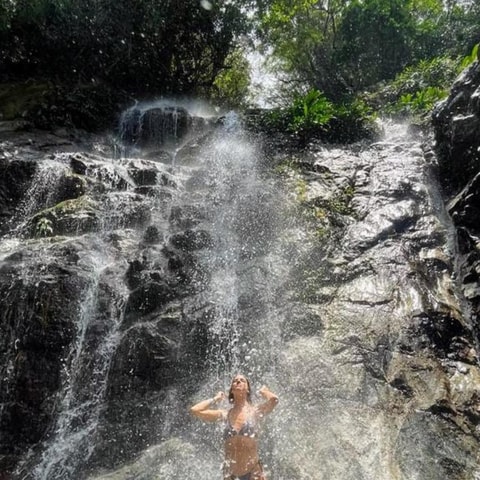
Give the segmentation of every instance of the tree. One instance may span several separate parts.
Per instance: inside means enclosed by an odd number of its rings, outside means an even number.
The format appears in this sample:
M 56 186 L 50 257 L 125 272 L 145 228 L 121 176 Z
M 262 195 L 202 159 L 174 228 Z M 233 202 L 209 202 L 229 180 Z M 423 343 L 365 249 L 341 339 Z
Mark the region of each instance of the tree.
M 299 90 L 307 91 L 312 87 L 324 92 L 329 99 L 340 99 L 346 92 L 346 85 L 337 68 L 336 54 L 338 38 L 338 23 L 345 8 L 345 2 L 341 0 L 274 0 L 267 6 L 265 2 L 261 5 L 264 12 L 261 25 L 263 37 L 273 48 L 274 54 L 281 59 L 283 67 L 299 85 Z
M 4 13 L 0 30 L 0 69 L 10 78 L 25 79 L 31 77 L 41 77 L 65 83 L 104 83 L 138 93 L 190 93 L 210 88 L 239 35 L 246 31 L 246 18 L 242 10 L 246 0 L 224 2 L 217 0 L 202 3 L 196 0 L 86 0 L 79 2 L 72 0 L 16 0 L 14 9 L 7 10 L 10 0 L 0 0 L 0 13 Z
M 409 63 L 411 57 L 409 45 L 409 39 L 413 36 L 414 28 L 408 3 L 404 0 L 353 0 L 345 10 L 340 25 L 341 46 L 339 50 L 339 60 L 343 66 L 343 70 L 354 90 L 358 90 L 384 79 L 391 79 Z
M 293 85 L 301 85 L 303 91 L 314 88 L 324 92 L 328 99 L 336 101 L 373 86 L 379 82 L 391 80 L 407 66 L 439 56 L 465 54 L 469 53 L 474 44 L 480 40 L 480 5 L 477 1 L 459 3 L 452 0 L 258 0 L 262 20 L 261 24 L 262 38 L 272 46 L 274 54 L 281 60 L 284 69 L 290 74 Z

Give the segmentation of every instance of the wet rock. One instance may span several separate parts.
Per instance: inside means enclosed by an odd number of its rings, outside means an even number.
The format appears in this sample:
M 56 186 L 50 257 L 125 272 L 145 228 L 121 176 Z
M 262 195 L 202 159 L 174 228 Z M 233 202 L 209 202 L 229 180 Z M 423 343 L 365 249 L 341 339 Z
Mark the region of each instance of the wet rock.
M 195 461 L 196 455 L 196 446 L 189 443 L 179 438 L 173 438 L 149 448 L 136 460 L 112 473 L 89 476 L 88 480 L 127 480 L 133 477 L 139 480 L 159 480 L 163 478 L 170 478 L 179 474 L 187 478 L 200 478 L 205 472 L 205 465 L 200 465 Z M 205 460 L 211 464 L 215 464 L 215 460 L 209 453 L 205 453 Z M 213 476 L 217 473 L 213 468 L 209 474 Z M 152 478 L 152 472 L 156 472 Z
M 199 162 L 199 158 L 200 150 L 202 147 L 202 145 L 197 143 L 192 143 L 182 147 L 176 154 L 175 159 L 175 164 L 183 166 L 192 166 Z
M 159 243 L 162 239 L 163 238 L 159 230 L 156 226 L 152 225 L 148 227 L 147 228 L 143 237 L 145 243 L 152 244 Z
M 195 226 L 199 224 L 201 220 L 205 218 L 205 214 L 202 211 L 201 207 L 192 205 L 186 205 L 182 206 L 175 206 L 171 208 L 169 220 L 172 226 L 177 227 L 181 229 L 190 229 Z
M 140 316 L 148 314 L 163 307 L 171 300 L 176 297 L 175 296 L 174 292 L 170 286 L 163 282 L 153 282 L 143 283 L 130 294 L 125 309 L 126 320 L 130 319 L 132 320 Z
M 468 115 L 457 115 L 452 117 L 451 124 L 451 139 L 453 143 L 459 144 L 474 141 L 479 132 L 480 126 L 480 120 L 476 114 L 472 114 Z
M 143 158 L 154 161 L 160 162 L 165 164 L 170 165 L 173 163 L 173 157 L 171 153 L 165 151 L 159 150 L 161 151 L 155 151 L 149 152 L 145 154 L 142 154 Z
M 110 400 L 118 400 L 123 396 L 135 392 L 140 398 L 142 393 L 162 390 L 174 382 L 178 373 L 176 370 L 180 351 L 181 329 L 181 319 L 166 315 L 139 325 L 134 326 L 126 331 L 116 352 L 112 365 L 113 378 L 109 389 Z
M 26 192 L 35 173 L 37 167 L 36 162 L 14 159 L 10 160 L 5 158 L 0 158 L 0 234 L 6 230 L 8 220 L 12 217 L 19 203 Z
M 129 169 L 129 173 L 137 185 L 145 186 L 146 185 L 157 185 L 157 180 L 158 170 L 151 168 L 144 168 L 142 169 L 134 168 Z
M 460 227 L 467 227 L 473 232 L 479 231 L 480 219 L 480 172 L 468 182 L 465 186 L 448 204 L 448 210 L 455 224 Z
M 89 282 L 88 273 L 78 268 L 74 252 L 79 248 L 79 244 L 60 249 L 64 255 L 52 260 L 24 249 L 0 264 L 0 291 L 8 306 L 0 314 L 0 351 L 2 355 L 2 375 L 0 393 L 0 402 L 2 406 L 0 450 L 16 456 L 38 443 L 45 435 L 57 412 L 57 393 L 63 381 L 62 371 L 69 361 L 68 353 L 76 331 L 75 319 L 83 294 Z M 25 268 L 30 274 L 22 278 L 17 273 Z
M 211 247 L 213 241 L 210 233 L 204 230 L 186 230 L 186 231 L 173 235 L 170 239 L 170 244 L 174 247 L 183 251 L 189 252 L 205 248 Z
M 461 74 L 452 87 L 449 97 L 435 108 L 432 118 L 435 131 L 436 149 L 438 154 L 442 182 L 446 188 L 453 192 L 458 191 L 479 172 L 480 158 L 480 120 L 478 108 L 477 91 L 480 84 L 480 64 L 477 60 Z
M 283 412 L 271 414 L 262 428 L 266 463 L 278 478 L 382 479 L 411 478 L 419 470 L 424 480 L 461 479 L 461 470 L 472 476 L 478 450 L 475 405 L 480 375 L 476 349 L 476 328 L 458 292 L 451 246 L 452 230 L 428 161 L 404 129 L 386 125 L 387 138 L 372 148 L 358 145 L 351 149 L 313 145 L 306 159 L 300 151 L 293 176 L 269 177 L 242 149 L 228 168 L 203 156 L 193 169 L 179 167 L 176 172 L 144 158 L 111 160 L 81 154 L 74 168 L 69 156 L 64 161 L 83 181 L 99 222 L 93 233 L 71 232 L 70 237 L 6 238 L 0 249 L 1 320 L 0 353 L 5 360 L 1 378 L 2 431 L 9 432 L 0 454 L 23 458 L 21 478 L 33 480 L 33 468 L 45 453 L 58 473 L 68 471 L 71 479 L 97 478 L 214 478 L 219 472 L 219 437 L 213 424 L 204 425 L 188 416 L 188 405 L 211 394 L 209 388 L 222 383 L 217 373 L 240 367 L 280 393 Z M 62 397 L 71 392 L 77 403 L 61 417 L 62 434 L 49 431 Z M 480 273 L 480 258 L 469 257 L 471 270 L 457 277 L 468 288 Z M 460 255 L 471 255 L 465 249 L 476 240 L 466 227 Z M 187 190 L 196 175 L 203 180 L 195 191 Z M 159 201 L 160 192 L 175 189 L 175 196 Z M 53 322 L 39 321 L 54 312 Z M 27 294 L 31 300 L 13 308 Z M 27 353 L 23 365 L 16 353 Z M 25 415 L 18 430 L 13 423 Z M 138 176 L 134 185 L 127 170 Z
M 99 213 L 99 205 L 86 196 L 81 198 L 68 200 L 60 203 L 52 208 L 46 209 L 34 215 L 28 224 L 26 229 L 30 237 L 45 237 L 57 235 L 68 235 L 91 232 L 97 228 L 100 222 Z
M 172 144 L 174 145 L 187 134 L 192 122 L 191 117 L 187 110 L 181 107 L 173 106 L 164 106 L 160 107 L 152 107 L 144 110 L 134 107 L 123 117 L 122 140 L 126 143 L 142 148 L 159 148 L 166 145 Z
M 134 193 L 147 196 L 158 199 L 166 202 L 170 201 L 173 197 L 172 191 L 157 185 L 149 185 L 147 186 L 136 187 L 134 190 Z

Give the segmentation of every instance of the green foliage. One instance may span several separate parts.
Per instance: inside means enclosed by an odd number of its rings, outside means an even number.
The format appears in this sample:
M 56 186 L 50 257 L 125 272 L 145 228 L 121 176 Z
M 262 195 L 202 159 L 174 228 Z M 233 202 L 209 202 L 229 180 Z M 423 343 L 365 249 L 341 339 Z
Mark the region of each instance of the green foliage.
M 45 97 L 49 95 L 52 90 L 52 86 L 46 83 L 40 83 L 27 82 L 21 83 L 4 84 L 0 85 L 0 104 L 3 117 L 4 120 L 14 120 L 22 117 L 23 113 L 38 106 L 38 103 L 43 101 Z
M 459 59 L 454 59 L 447 57 L 436 57 L 429 61 L 422 61 L 416 66 L 407 68 L 400 74 L 396 78 L 390 87 L 396 92 L 396 100 L 387 107 L 387 111 L 391 113 L 395 113 L 419 115 L 423 115 L 431 111 L 436 103 L 447 97 L 451 85 L 458 74 L 472 63 L 478 58 L 478 44 L 476 44 L 469 55 Z
M 473 48 L 470 54 L 464 57 L 461 62 L 460 65 L 461 69 L 467 68 L 467 67 L 479 58 L 479 44 L 477 43 Z
M 262 38 L 272 47 L 274 54 L 280 61 L 281 67 L 297 81 L 308 89 L 315 89 L 323 92 L 329 100 L 339 100 L 345 91 L 345 85 L 338 77 L 336 73 L 336 54 L 335 47 L 337 39 L 337 22 L 346 3 L 342 0 L 332 0 L 327 3 L 322 1 L 314 0 L 293 1 L 289 0 L 272 0 L 261 19 L 260 29 Z
M 312 90 L 304 95 L 298 95 L 289 107 L 278 109 L 274 109 L 265 114 L 257 123 L 257 127 L 265 130 L 286 132 L 291 134 L 302 143 L 315 139 L 320 139 L 325 141 L 346 142 L 352 142 L 367 137 L 375 136 L 376 132 L 375 121 L 376 117 L 371 107 L 362 100 L 356 99 L 350 102 L 344 102 L 336 104 L 327 100 L 323 93 L 316 90 Z
M 42 236 L 44 237 L 49 236 L 53 234 L 53 229 L 51 220 L 45 217 L 41 217 L 37 220 L 35 232 L 36 231 L 36 236 Z
M 344 74 L 352 88 L 357 91 L 382 79 L 393 78 L 395 74 L 405 66 L 410 59 L 409 39 L 412 35 L 415 27 L 409 8 L 408 2 L 404 0 L 366 0 L 362 1 L 353 0 L 346 8 L 341 19 L 339 28 L 340 34 L 339 58 L 347 68 Z
M 323 94 L 317 90 L 310 90 L 306 95 L 297 97 L 294 101 L 291 107 L 287 109 L 286 114 L 289 120 L 287 126 L 288 130 L 294 133 L 305 135 L 321 130 L 325 130 L 334 115 L 334 107 L 332 103 L 327 100 Z
M 104 83 L 136 93 L 187 93 L 202 92 L 210 88 L 238 36 L 247 30 L 247 20 L 241 10 L 247 0 L 234 0 L 226 2 L 212 0 L 210 9 L 203 8 L 199 0 L 85 0 L 81 2 L 70 0 L 17 0 L 14 9 L 9 8 L 10 0 L 0 0 L 0 13 L 8 12 L 0 26 L 0 71 L 14 79 L 25 79 L 36 76 L 72 84 L 82 83 L 89 84 Z
M 384 112 L 390 114 L 415 115 L 425 115 L 432 109 L 435 103 L 445 98 L 451 85 L 461 70 L 461 61 L 444 56 L 421 61 L 417 64 L 409 67 L 396 76 L 394 80 L 374 94 L 371 99 L 375 103 L 380 104 Z
M 329 123 L 333 117 L 335 112 L 334 105 L 326 99 L 322 93 L 316 90 L 311 90 L 307 94 L 296 96 L 291 105 L 285 108 L 270 110 L 260 121 L 260 126 L 264 129 L 277 130 L 292 134 L 305 141 L 311 138 L 324 136 L 327 132 L 329 127 Z
M 246 101 L 250 82 L 250 67 L 249 63 L 241 49 L 236 49 L 226 57 L 224 66 L 215 79 L 213 84 L 214 88 L 212 95 L 212 100 L 223 106 L 231 108 L 236 108 L 244 106 Z
M 458 60 L 446 56 L 442 57 L 438 57 L 428 60 L 421 60 L 418 64 L 408 67 L 397 76 L 392 84 L 392 88 L 399 93 L 413 93 L 419 90 L 427 88 L 428 86 L 441 87 L 445 87 L 450 85 L 458 74 L 461 69 Z
M 377 134 L 375 121 L 377 116 L 373 109 L 364 101 L 357 97 L 351 101 L 342 103 L 337 106 L 335 115 L 330 124 L 330 130 L 331 138 L 338 142 L 349 142 L 356 141 L 363 138 L 372 138 Z
M 14 8 L 14 3 L 9 0 L 0 0 L 0 32 L 7 30 L 10 26 L 10 21 L 13 14 Z
M 449 94 L 447 90 L 437 87 L 428 87 L 411 94 L 409 93 L 401 96 L 399 101 L 395 106 L 395 111 L 402 113 L 413 114 L 421 114 L 428 113 L 434 106 L 437 102 L 443 99 Z
M 282 62 L 283 66 L 296 84 L 300 83 L 307 90 L 312 88 L 322 91 L 329 100 L 339 103 L 346 97 L 351 97 L 382 82 L 391 80 L 408 66 L 437 57 L 456 57 L 470 50 L 473 43 L 480 38 L 480 2 L 462 2 L 438 0 L 352 0 L 348 2 L 341 0 L 324 1 L 320 0 L 293 1 L 289 0 L 264 0 L 261 27 L 264 40 L 272 45 L 274 53 Z

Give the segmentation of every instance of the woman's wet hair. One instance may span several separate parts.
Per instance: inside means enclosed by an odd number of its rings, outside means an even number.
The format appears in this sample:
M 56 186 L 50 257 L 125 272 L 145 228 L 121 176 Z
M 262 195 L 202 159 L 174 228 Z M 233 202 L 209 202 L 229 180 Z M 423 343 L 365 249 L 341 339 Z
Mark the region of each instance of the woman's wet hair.
M 248 388 L 247 398 L 247 402 L 251 404 L 252 403 L 251 392 L 251 387 L 249 379 L 246 376 L 242 375 L 235 375 L 234 379 L 235 378 L 238 376 L 243 376 L 241 377 L 245 378 Z M 234 402 L 234 398 L 232 389 L 232 385 L 229 390 L 228 399 L 230 403 L 233 403 Z M 232 383 L 233 383 L 233 379 L 232 379 Z

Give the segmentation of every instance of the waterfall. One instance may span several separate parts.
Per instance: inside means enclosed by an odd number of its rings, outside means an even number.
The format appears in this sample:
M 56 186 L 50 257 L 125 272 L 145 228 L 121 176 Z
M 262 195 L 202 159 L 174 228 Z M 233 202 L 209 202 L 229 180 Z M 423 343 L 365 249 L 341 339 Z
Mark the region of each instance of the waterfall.
M 413 138 L 404 125 L 384 124 L 385 137 L 376 143 L 345 146 L 313 145 L 305 151 L 266 149 L 261 136 L 248 131 L 234 112 L 215 119 L 196 109 L 164 102 L 136 105 L 123 115 L 117 141 L 109 156 L 95 151 L 60 154 L 42 159 L 0 249 L 0 266 L 8 281 L 1 289 L 8 302 L 5 317 L 0 417 L 6 425 L 13 404 L 24 405 L 14 394 L 28 362 L 48 365 L 55 381 L 43 377 L 38 388 L 25 381 L 28 400 L 40 391 L 42 421 L 14 474 L 15 480 L 221 479 L 222 447 L 220 425 L 203 423 L 189 415 L 188 406 L 228 388 L 231 377 L 239 371 L 249 377 L 255 390 L 265 383 L 281 398 L 278 407 L 263 421 L 259 451 L 270 480 L 356 479 L 385 480 L 472 478 L 477 468 L 474 437 L 456 426 L 450 412 L 469 403 L 479 369 L 462 357 L 469 328 L 463 317 L 464 305 L 454 283 L 455 236 L 433 174 L 436 162 L 421 148 L 425 138 Z M 48 345 L 58 348 L 48 356 Z
M 84 300 L 79 312 L 77 338 L 65 371 L 65 382 L 51 442 L 43 453 L 41 461 L 33 470 L 33 478 L 39 480 L 75 478 L 81 465 L 88 460 L 95 446 L 95 439 L 99 416 L 107 385 L 108 370 L 113 353 L 118 344 L 118 329 L 121 324 L 126 293 L 118 290 L 120 283 L 116 282 L 112 287 L 116 297 L 112 303 L 112 310 L 108 319 L 107 315 L 101 330 L 103 336 L 93 348 L 87 342 L 87 332 L 92 328 L 99 309 L 97 291 L 99 287 L 99 277 L 109 266 L 111 258 L 92 258 L 91 284 L 84 295 Z

